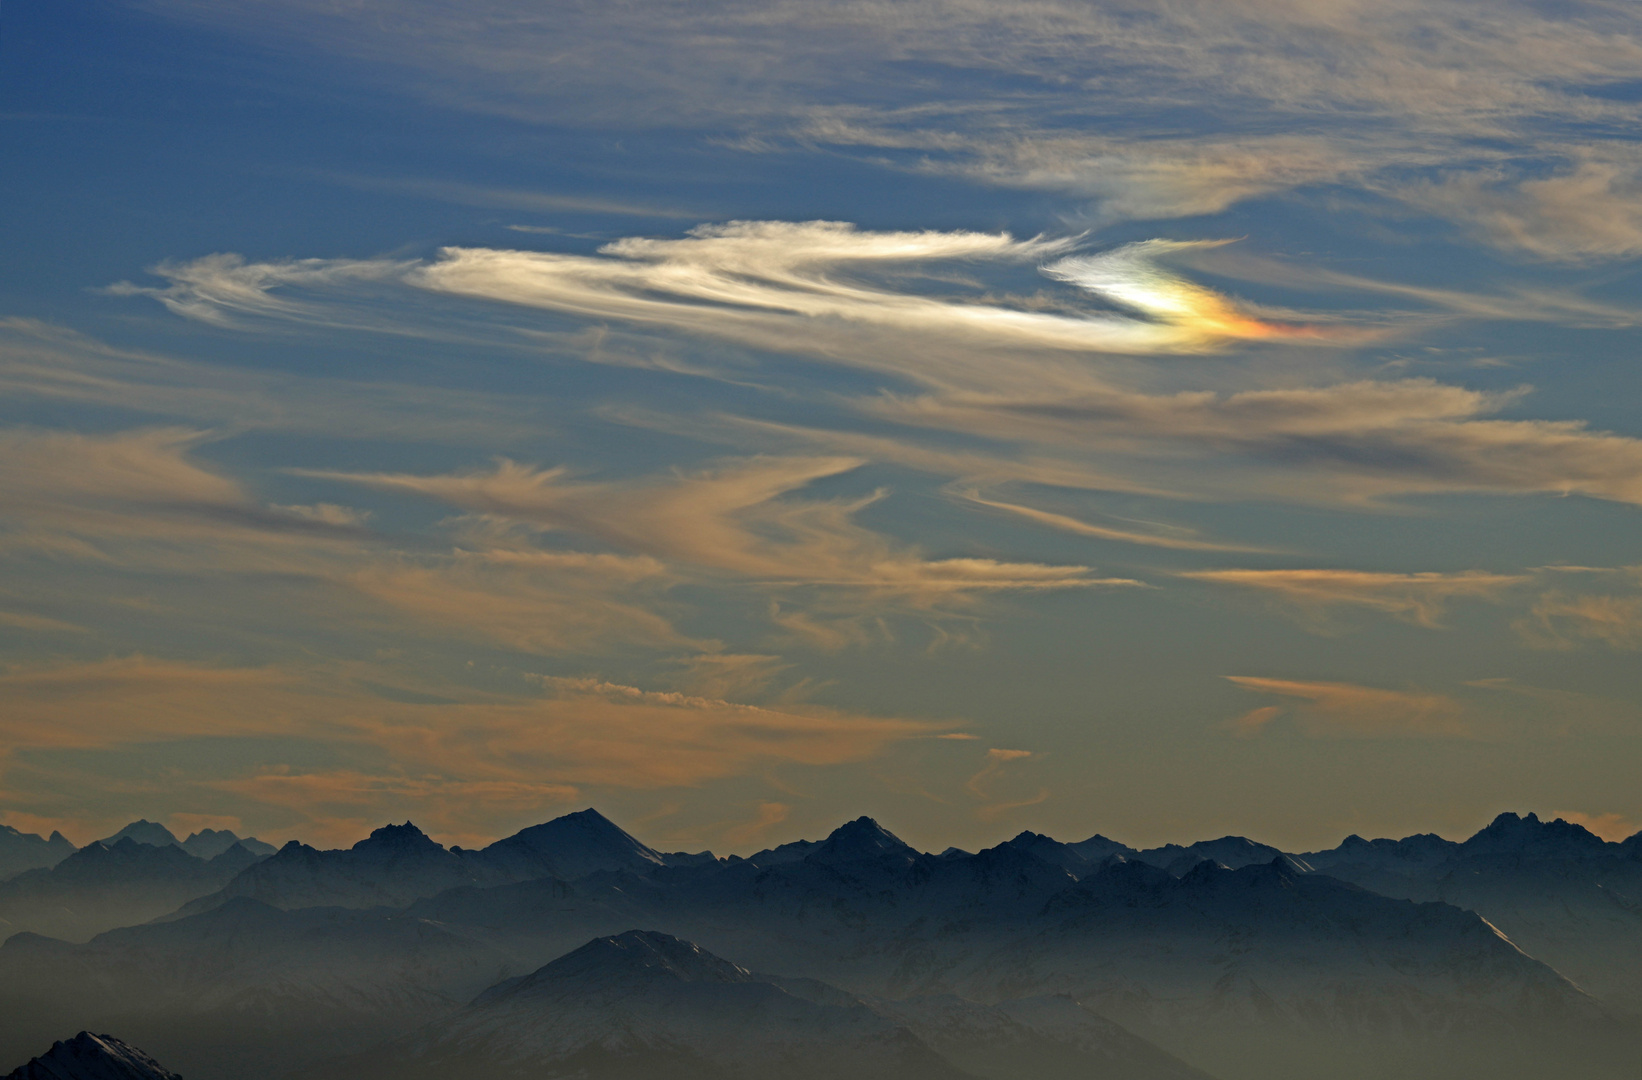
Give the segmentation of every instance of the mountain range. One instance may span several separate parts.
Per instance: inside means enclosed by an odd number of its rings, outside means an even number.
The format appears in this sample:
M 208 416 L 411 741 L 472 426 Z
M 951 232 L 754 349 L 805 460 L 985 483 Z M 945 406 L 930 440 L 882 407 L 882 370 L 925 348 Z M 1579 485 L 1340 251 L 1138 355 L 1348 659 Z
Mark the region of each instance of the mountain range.
M 1351 837 L 1333 850 L 1291 854 L 1239 837 L 1139 851 L 1100 836 L 1066 844 L 1030 831 L 982 852 L 920 853 L 869 818 L 744 858 L 660 853 L 589 809 L 523 831 L 482 849 L 444 848 L 407 823 L 380 828 L 351 848 L 326 852 L 292 842 L 265 859 L 234 847 L 209 862 L 126 835 L 0 886 L 0 914 L 10 888 L 78 885 L 81 910 L 101 886 L 105 913 L 147 895 L 146 919 L 76 942 L 61 934 L 13 933 L 0 948 L 0 1030 L 0 1056 L 20 1057 L 44 1033 L 94 1025 L 145 1045 L 196 1080 L 314 1076 L 529 1075 L 762 1076 L 760 1061 L 797 1061 L 782 1075 L 1025 1078 L 1213 1075 L 1225 1080 L 1635 1078 L 1642 1051 L 1637 993 L 1642 845 L 1608 843 L 1574 824 L 1506 814 L 1463 843 L 1430 836 L 1371 841 Z M 146 889 L 163 880 L 174 886 L 168 910 Z M 148 872 L 91 873 L 122 859 Z

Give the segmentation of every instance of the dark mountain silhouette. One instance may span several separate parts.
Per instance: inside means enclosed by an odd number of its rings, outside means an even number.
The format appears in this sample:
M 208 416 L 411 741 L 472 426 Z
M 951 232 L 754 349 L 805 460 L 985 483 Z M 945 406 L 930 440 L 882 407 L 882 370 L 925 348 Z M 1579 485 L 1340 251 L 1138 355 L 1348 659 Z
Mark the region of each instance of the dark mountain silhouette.
M 1427 834 L 1398 840 L 1367 841 L 1353 835 L 1335 849 L 1300 856 L 1320 872 L 1393 897 L 1443 901 L 1477 912 L 1528 952 L 1551 965 L 1622 1013 L 1642 1017 L 1642 859 L 1634 838 L 1622 844 L 1607 843 L 1576 823 L 1505 813 L 1465 842 L 1457 843 Z
M 1623 890 L 1642 860 L 1573 826 L 1510 816 L 1468 840 L 1347 841 L 1335 850 L 1229 866 L 1267 851 L 1241 837 L 1137 852 L 1100 837 L 1069 845 L 1030 831 L 979 853 L 922 854 L 867 817 L 845 823 L 824 839 L 784 845 L 750 858 L 663 857 L 598 815 L 583 810 L 476 851 L 443 848 L 408 823 L 382 828 L 348 850 L 323 852 L 296 844 L 241 872 L 224 888 L 155 923 L 113 930 L 81 946 L 22 933 L 0 946 L 0 1016 L 27 1018 L 21 1030 L 70 1030 L 89 1022 L 126 1034 L 186 1071 L 267 1080 L 388 1039 L 403 1052 L 411 1032 L 452 1071 L 462 1061 L 449 1027 L 507 1041 L 512 1022 L 491 1030 L 503 996 L 598 1024 L 594 972 L 687 985 L 702 1010 L 721 984 L 789 1011 L 795 1002 L 866 1011 L 969 1075 L 1006 1078 L 1011 1061 L 1033 1061 L 1033 1080 L 1078 1075 L 1055 1040 L 1093 1039 L 1104 1023 L 1228 1080 L 1537 1080 L 1547 1076 L 1634 1080 L 1638 1029 L 1605 1002 L 1632 977 Z M 666 947 L 579 950 L 639 925 L 701 947 L 684 954 Z M 583 1051 L 550 1040 L 579 1028 L 535 1020 L 528 1056 L 562 1064 Z M 634 1014 L 644 1061 L 654 1065 L 671 1029 Z M 124 838 L 121 856 L 200 863 L 178 849 L 146 847 Z M 667 1067 L 730 1068 L 692 1043 Z M 573 1068 L 625 1068 L 603 1043 Z M 115 853 L 98 845 L 74 858 L 87 867 Z M 1520 935 L 1489 913 L 1485 901 L 1526 927 Z M 552 866 L 573 877 L 513 879 Z M 1567 979 L 1572 964 L 1588 964 L 1589 975 Z M 1569 962 L 1543 963 L 1558 948 Z
M 56 1042 L 48 1052 L 31 1060 L 8 1075 L 5 1080 L 183 1080 L 180 1076 L 168 1070 L 142 1051 L 110 1035 L 96 1035 L 84 1030 L 72 1039 Z
M 49 869 L 30 870 L 0 885 L 0 935 L 28 931 L 71 940 L 84 940 L 104 930 L 146 921 L 175 910 L 178 906 L 217 889 L 257 861 L 257 857 L 238 844 L 211 860 L 196 858 L 174 845 L 154 846 L 137 842 L 127 835 L 111 846 L 98 842 L 87 845 Z
M 12 827 L 0 825 L 0 883 L 28 870 L 50 868 L 75 852 L 76 847 L 58 832 L 52 832 L 49 838 L 42 838 L 36 834 L 24 833 Z

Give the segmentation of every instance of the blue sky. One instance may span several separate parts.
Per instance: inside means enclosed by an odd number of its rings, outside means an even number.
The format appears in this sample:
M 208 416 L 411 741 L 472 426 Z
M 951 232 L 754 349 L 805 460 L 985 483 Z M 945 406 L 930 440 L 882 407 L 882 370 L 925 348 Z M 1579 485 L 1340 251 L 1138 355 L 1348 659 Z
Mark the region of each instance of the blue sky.
M 407 815 L 444 840 L 469 844 L 591 803 L 664 846 L 748 851 L 870 812 L 918 844 L 978 846 L 1025 829 L 1149 842 L 1242 832 L 1300 849 L 1356 833 L 1467 832 L 1505 808 L 1573 816 L 1613 835 L 1637 829 L 1642 578 L 1635 260 L 1642 250 L 1638 19 L 1630 5 L 1599 3 L 686 3 L 9 2 L 0 13 L 1 229 L 0 318 L 0 822 L 87 839 L 136 816 L 337 844 Z

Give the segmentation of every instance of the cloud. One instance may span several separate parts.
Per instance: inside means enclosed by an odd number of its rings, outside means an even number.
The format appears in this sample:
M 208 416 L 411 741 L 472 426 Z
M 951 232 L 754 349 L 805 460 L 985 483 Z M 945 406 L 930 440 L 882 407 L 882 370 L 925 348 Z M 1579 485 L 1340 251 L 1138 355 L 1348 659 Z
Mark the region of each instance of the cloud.
M 173 425 L 231 431 L 274 430 L 295 434 L 329 436 L 344 430 L 353 438 L 399 440 L 412 429 L 423 442 L 497 446 L 540 438 L 543 428 L 540 408 L 515 396 L 404 382 L 365 382 L 193 362 L 144 351 L 119 348 L 61 327 L 28 319 L 0 318 L 0 391 L 10 400 L 48 403 L 55 406 L 87 406 L 162 418 Z
M 1221 393 L 1206 390 L 1154 395 L 1108 388 L 1040 397 L 969 393 L 877 398 L 862 405 L 876 415 L 904 423 L 1075 452 L 1123 456 L 1134 485 L 1202 498 L 1263 497 L 1330 503 L 1367 503 L 1390 496 L 1445 492 L 1584 494 L 1616 501 L 1642 504 L 1642 439 L 1590 430 L 1582 421 L 1488 419 L 1523 394 L 1479 392 L 1422 378 Z
M 742 847 L 760 839 L 771 829 L 787 820 L 792 809 L 789 805 L 777 802 L 759 802 L 752 820 L 726 830 L 723 834 L 724 843 L 733 847 Z
M 1352 0 L 1303 6 L 1288 0 L 1191 0 L 1166 6 L 1060 0 L 918 0 L 727 0 L 689 5 L 561 5 L 549 14 L 523 0 L 482 0 L 456 14 L 434 0 L 369 0 L 347 6 L 295 0 L 274 11 L 246 1 L 161 0 L 152 7 L 184 19 L 203 19 L 269 46 L 320 48 L 347 56 L 350 69 L 437 104 L 555 126 L 710 133 L 723 145 L 756 152 L 851 148 L 872 163 L 1099 200 L 1095 215 L 1105 221 L 1212 213 L 1241 200 L 1305 185 L 1359 185 L 1372 191 L 1402 188 L 1435 211 L 1478 222 L 1485 238 L 1557 258 L 1635 250 L 1601 229 L 1598 205 L 1614 194 L 1618 222 L 1633 216 L 1629 194 L 1578 163 L 1594 148 L 1611 149 L 1631 124 L 1630 102 L 1606 91 L 1631 82 L 1642 61 L 1634 18 L 1623 5 L 1583 4 L 1567 13 L 1525 0 L 1502 0 L 1482 10 L 1464 0 Z M 1442 165 L 1521 172 L 1546 154 L 1547 132 L 1556 132 L 1571 183 L 1466 197 L 1464 181 L 1443 197 L 1432 197 L 1418 171 Z M 1576 205 L 1581 190 L 1593 196 L 1589 212 Z
M 1627 258 L 1642 254 L 1642 156 L 1576 152 L 1565 168 L 1549 176 L 1530 178 L 1498 168 L 1451 173 L 1439 181 L 1408 185 L 1396 192 L 1405 200 L 1459 222 L 1494 246 L 1557 261 Z
M 1474 731 L 1464 704 L 1453 698 L 1433 693 L 1390 690 L 1338 682 L 1310 682 L 1227 675 L 1227 679 L 1244 690 L 1291 699 L 1282 706 L 1264 706 L 1229 721 L 1226 726 L 1235 733 L 1247 737 L 1263 733 L 1273 720 L 1290 713 L 1297 728 L 1307 736 L 1334 738 L 1385 738 L 1470 737 Z
M 1570 649 L 1587 642 L 1600 642 L 1616 650 L 1642 650 L 1642 595 L 1575 594 L 1554 589 L 1543 594 L 1534 601 L 1527 616 L 1513 624 L 1527 643 L 1537 648 Z
M 972 489 L 961 493 L 962 498 L 974 504 L 1004 511 L 1057 530 L 1091 538 L 1175 550 L 1204 551 L 1249 551 L 1257 549 L 1193 538 L 1190 530 L 1180 530 L 1179 534 L 1149 533 L 1094 525 L 1065 515 L 1044 511 L 1021 505 L 983 498 L 978 491 Z
M 843 222 L 740 221 L 695 227 L 680 239 L 629 237 L 604 245 L 595 256 L 485 248 L 445 248 L 431 262 L 298 260 L 255 264 L 227 254 L 154 268 L 172 283 L 165 290 L 118 285 L 122 294 L 154 296 L 180 315 L 230 326 L 243 316 L 327 325 L 370 325 L 364 316 L 341 316 L 331 304 L 291 298 L 293 290 L 323 294 L 391 280 L 436 293 L 679 331 L 783 352 L 804 351 L 841 363 L 885 368 L 885 352 L 896 358 L 895 369 L 930 381 L 954 361 L 921 361 L 904 348 L 1023 349 L 1059 353 L 1211 353 L 1241 341 L 1328 343 L 1362 340 L 1364 331 L 1332 326 L 1296 326 L 1261 318 L 1251 309 L 1163 268 L 1160 259 L 1201 244 L 1150 240 L 1091 255 L 1069 256 L 1076 239 L 1016 239 L 1006 234 L 963 232 L 869 232 Z M 990 298 L 969 289 L 952 296 L 952 268 L 1044 263 L 1044 273 L 1083 292 L 1059 294 L 1055 310 Z M 919 279 L 945 287 L 949 295 L 908 290 Z M 1086 302 L 1092 296 L 1131 315 Z M 932 274 L 931 267 L 946 267 L 945 279 Z M 890 275 L 900 287 L 874 279 Z
M 1361 608 L 1429 628 L 1439 628 L 1448 605 L 1457 598 L 1498 602 L 1502 594 L 1531 580 L 1531 575 L 1505 575 L 1483 571 L 1394 573 L 1333 569 L 1269 570 L 1230 569 L 1177 572 L 1177 577 L 1257 591 L 1292 612 L 1313 628 L 1328 629 L 1328 613 L 1336 607 Z
M 1620 842 L 1642 831 L 1642 823 L 1625 815 L 1613 812 L 1590 814 L 1564 810 L 1555 812 L 1555 817 L 1583 827 L 1601 838 L 1610 842 Z
M 704 653 L 682 659 L 676 662 L 681 671 L 678 685 L 687 693 L 713 698 L 744 697 L 761 693 L 783 672 L 793 666 L 778 656 L 756 654 Z
M 271 807 L 299 815 L 329 838 L 368 821 L 412 811 L 450 835 L 477 836 L 487 824 L 575 797 L 586 787 L 635 790 L 688 789 L 789 764 L 825 767 L 869 761 L 895 743 L 941 730 L 924 722 L 803 705 L 764 707 L 670 691 L 652 691 L 593 678 L 538 677 L 539 695 L 507 696 L 452 689 L 449 697 L 415 704 L 370 693 L 347 667 L 219 668 L 133 657 L 122 660 L 16 669 L 0 674 L 0 693 L 9 704 L 0 716 L 0 767 L 9 778 L 44 751 L 125 749 L 204 738 L 225 747 L 242 740 L 267 764 L 224 776 L 222 766 L 174 758 L 166 794 L 186 813 L 205 790 L 239 797 L 229 811 L 248 821 L 268 819 Z M 95 760 L 82 770 L 53 780 L 95 788 L 100 781 Z M 36 808 L 14 783 L 4 794 L 7 810 L 27 814 Z M 316 743 L 338 764 L 318 769 L 291 764 L 294 757 L 311 758 Z
M 574 482 L 563 470 L 544 470 L 505 461 L 484 472 L 422 476 L 398 474 L 318 474 L 336 480 L 432 496 L 470 512 L 513 520 L 545 530 L 560 530 L 698 571 L 729 574 L 761 585 L 843 589 L 902 600 L 921 609 L 987 592 L 1076 588 L 1133 582 L 1094 578 L 1087 568 L 969 558 L 928 559 L 855 524 L 853 516 L 882 495 L 843 500 L 799 500 L 784 497 L 818 480 L 852 471 L 863 463 L 851 458 L 793 457 L 746 459 L 703 470 L 675 473 L 663 479 L 621 483 Z

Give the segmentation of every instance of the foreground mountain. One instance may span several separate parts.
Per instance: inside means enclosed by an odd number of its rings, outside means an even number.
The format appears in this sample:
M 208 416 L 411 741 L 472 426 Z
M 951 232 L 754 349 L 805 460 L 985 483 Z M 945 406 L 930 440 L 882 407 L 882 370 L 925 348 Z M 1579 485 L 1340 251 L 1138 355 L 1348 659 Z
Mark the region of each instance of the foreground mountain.
M 54 831 L 48 839 L 7 826 L 0 825 L 0 883 L 31 869 L 49 869 L 74 853 L 77 848 L 59 832 Z
M 257 862 L 257 857 L 238 844 L 210 860 L 195 858 L 174 845 L 156 846 L 140 843 L 127 835 L 111 846 L 95 841 L 48 869 L 30 870 L 0 885 L 0 936 L 26 931 L 79 942 L 105 930 L 146 921 L 175 910 L 180 905 L 214 891 Z
M 1458 843 L 1428 834 L 1397 840 L 1366 840 L 1353 836 L 1334 849 L 1299 856 L 1323 873 L 1393 897 L 1445 902 L 1477 912 L 1532 955 L 1547 962 L 1584 989 L 1623 1013 L 1642 1018 L 1642 850 L 1635 837 L 1623 844 L 1607 843 L 1577 824 L 1506 813 L 1466 841 Z
M 166 1069 L 144 1052 L 114 1037 L 82 1031 L 72 1039 L 56 1042 L 46 1054 L 31 1060 L 8 1075 L 4 1080 L 181 1080 L 180 1076 Z
M 1089 1080 L 1208 1080 L 1205 1076 L 1095 1016 L 1068 1039 L 1049 1036 L 999 1010 L 952 999 L 938 1002 L 874 1003 L 811 980 L 783 980 L 760 976 L 668 934 L 629 931 L 594 940 L 530 974 L 490 987 L 462 1013 L 426 1032 L 321 1072 L 325 1076 L 507 1080 L 514 1077 L 569 1076 L 598 1080 L 635 1077 L 734 1080 L 1048 1080 L 1061 1075 Z

